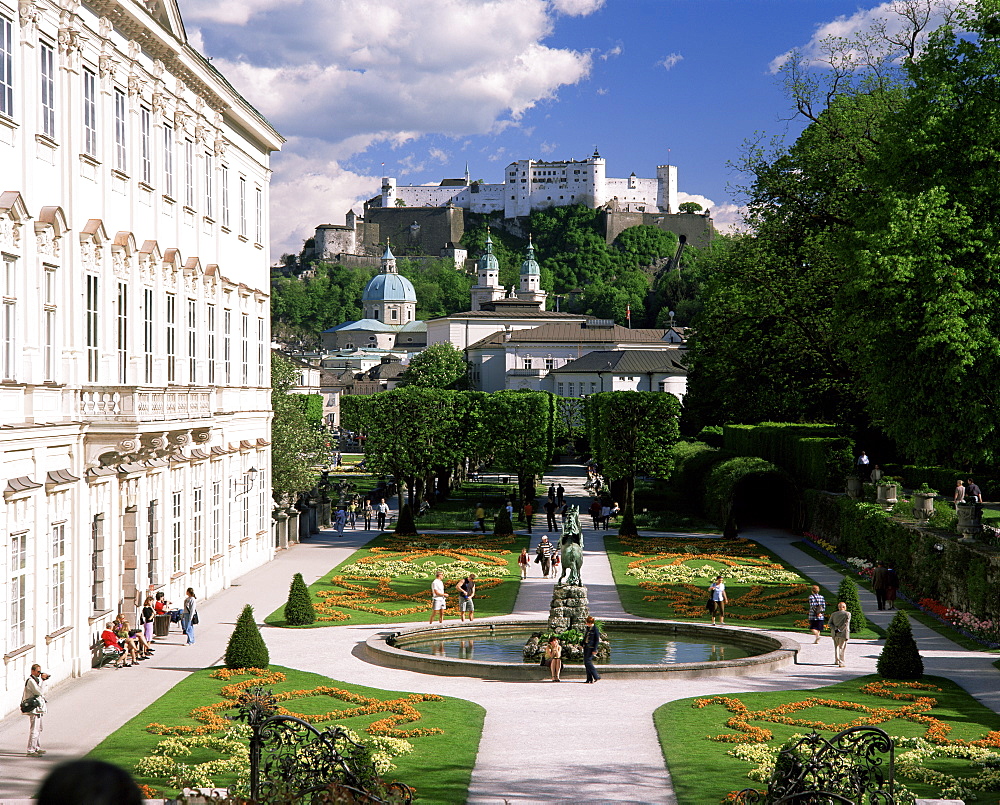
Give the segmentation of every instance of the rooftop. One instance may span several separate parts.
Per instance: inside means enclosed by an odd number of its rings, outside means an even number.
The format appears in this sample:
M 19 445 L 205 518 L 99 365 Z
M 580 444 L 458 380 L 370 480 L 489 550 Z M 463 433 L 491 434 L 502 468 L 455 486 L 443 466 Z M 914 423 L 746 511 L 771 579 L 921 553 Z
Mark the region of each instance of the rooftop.
M 687 368 L 684 362 L 684 353 L 679 350 L 673 349 L 663 351 L 641 350 L 620 350 L 594 351 L 560 367 L 550 370 L 550 373 L 613 372 L 625 374 L 640 374 L 658 372 L 667 372 L 675 374 L 687 374 Z

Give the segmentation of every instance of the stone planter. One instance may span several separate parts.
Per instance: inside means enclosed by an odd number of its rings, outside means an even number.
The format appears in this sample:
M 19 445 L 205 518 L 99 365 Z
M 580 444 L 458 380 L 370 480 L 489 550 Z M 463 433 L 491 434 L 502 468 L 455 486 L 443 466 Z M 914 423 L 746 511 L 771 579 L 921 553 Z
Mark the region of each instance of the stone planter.
M 877 487 L 877 504 L 887 508 L 892 508 L 897 502 L 897 484 L 879 484 Z
M 927 521 L 934 515 L 934 504 L 935 494 L 921 493 L 914 492 L 912 500 L 912 508 L 914 519 L 921 521 Z
M 850 475 L 847 479 L 846 494 L 853 499 L 860 499 L 863 492 L 863 485 L 861 479 Z
M 962 502 L 956 505 L 958 521 L 957 527 L 963 541 L 972 541 L 975 534 L 979 532 L 981 526 L 975 521 L 974 514 L 974 504 Z

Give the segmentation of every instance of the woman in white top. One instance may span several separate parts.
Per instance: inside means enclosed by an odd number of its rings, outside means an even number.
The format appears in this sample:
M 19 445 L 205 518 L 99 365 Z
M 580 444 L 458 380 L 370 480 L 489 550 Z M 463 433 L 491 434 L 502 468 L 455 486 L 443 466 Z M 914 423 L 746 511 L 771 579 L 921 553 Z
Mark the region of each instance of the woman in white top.
M 719 617 L 719 624 L 724 624 L 725 608 L 725 604 L 728 602 L 725 585 L 722 576 L 717 576 L 709 589 L 710 598 L 708 604 L 712 619 L 712 625 L 716 625 L 716 617 Z

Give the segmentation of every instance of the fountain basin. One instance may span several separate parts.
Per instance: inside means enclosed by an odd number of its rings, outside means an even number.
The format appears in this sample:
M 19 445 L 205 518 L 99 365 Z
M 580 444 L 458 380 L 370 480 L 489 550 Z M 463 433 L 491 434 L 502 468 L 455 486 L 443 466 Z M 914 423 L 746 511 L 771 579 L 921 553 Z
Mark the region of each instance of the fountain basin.
M 734 659 L 717 659 L 709 661 L 660 663 L 612 663 L 598 665 L 600 675 L 618 679 L 659 678 L 685 679 L 712 676 L 737 676 L 769 672 L 794 663 L 800 646 L 791 638 L 773 636 L 760 630 L 671 621 L 605 620 L 603 624 L 614 654 L 615 636 L 656 635 L 668 640 L 675 638 L 693 638 L 703 643 L 736 646 L 749 655 Z M 491 635 L 523 641 L 526 635 L 534 631 L 547 631 L 546 621 L 504 621 L 500 622 L 456 623 L 435 626 L 427 625 L 374 634 L 364 643 L 364 656 L 368 660 L 384 666 L 437 675 L 462 676 L 505 681 L 535 681 L 549 677 L 548 668 L 520 661 L 504 661 L 461 658 L 422 653 L 406 649 L 407 644 L 432 641 L 471 641 Z M 585 670 L 581 664 L 565 664 L 561 674 L 563 678 L 585 678 Z

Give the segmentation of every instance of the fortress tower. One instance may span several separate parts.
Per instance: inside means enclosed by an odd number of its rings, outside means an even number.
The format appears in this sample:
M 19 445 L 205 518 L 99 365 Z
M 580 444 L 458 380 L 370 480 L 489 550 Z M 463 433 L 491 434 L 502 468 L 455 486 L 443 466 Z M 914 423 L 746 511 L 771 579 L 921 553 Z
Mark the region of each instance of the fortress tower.
M 656 205 L 660 211 L 673 214 L 678 212 L 677 167 L 672 165 L 661 165 L 656 168 L 657 178 L 657 194 Z

